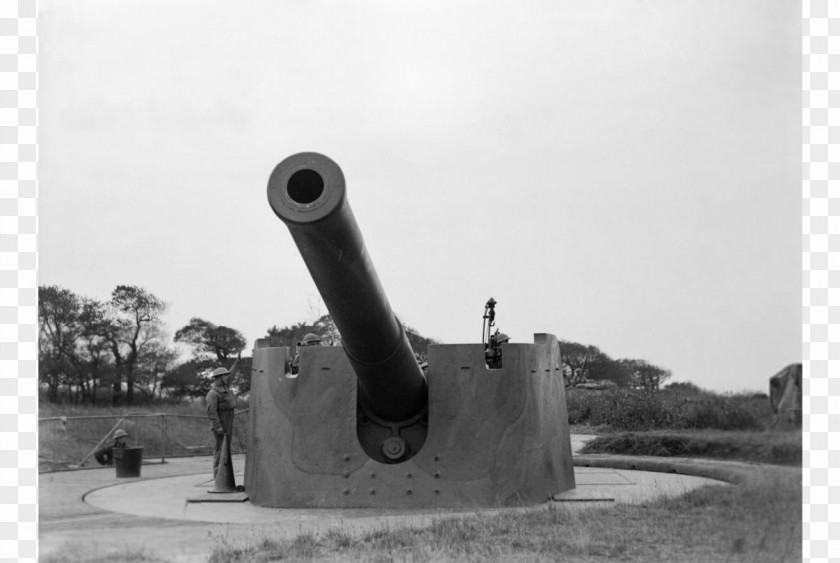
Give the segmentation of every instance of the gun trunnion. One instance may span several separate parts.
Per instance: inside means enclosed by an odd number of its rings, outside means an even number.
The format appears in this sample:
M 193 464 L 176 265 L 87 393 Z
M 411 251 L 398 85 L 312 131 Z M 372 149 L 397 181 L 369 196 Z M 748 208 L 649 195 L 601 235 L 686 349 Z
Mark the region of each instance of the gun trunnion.
M 307 152 L 288 157 L 275 167 L 268 182 L 268 200 L 275 214 L 286 224 L 341 336 L 342 347 L 301 347 L 299 373 L 288 373 L 290 350 L 263 338 L 255 343 L 245 484 L 252 503 L 267 506 L 290 507 L 453 507 L 534 504 L 575 486 L 559 347 L 554 335 L 535 334 L 535 344 L 506 344 L 504 363 L 500 369 L 487 369 L 483 344 L 430 345 L 427 375 L 421 370 L 401 324 L 394 315 L 372 263 L 347 198 L 344 176 L 337 164 L 322 154 Z

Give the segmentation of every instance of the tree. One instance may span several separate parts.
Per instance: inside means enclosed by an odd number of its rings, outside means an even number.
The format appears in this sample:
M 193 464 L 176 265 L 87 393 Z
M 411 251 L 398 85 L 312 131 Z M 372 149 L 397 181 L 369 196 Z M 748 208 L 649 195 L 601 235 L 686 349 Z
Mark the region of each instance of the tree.
M 285 327 L 272 326 L 267 331 L 267 337 L 272 339 L 276 346 L 287 346 L 293 349 L 297 343 L 308 333 L 315 333 L 322 337 L 326 344 L 334 346 L 341 345 L 341 336 L 330 314 L 325 314 L 310 323 L 301 322 Z M 425 360 L 427 356 L 429 345 L 441 343 L 436 340 L 422 336 L 417 330 L 407 325 L 398 319 L 406 333 L 410 344 L 416 355 Z
M 408 338 L 409 343 L 417 358 L 422 361 L 428 361 L 428 347 L 432 344 L 441 344 L 438 340 L 422 336 L 417 330 L 401 322 Z
M 276 346 L 286 346 L 293 349 L 299 341 L 300 342 L 307 333 L 315 333 L 322 337 L 327 345 L 341 345 L 341 337 L 330 315 L 326 314 L 311 322 L 299 322 L 295 324 L 283 327 L 279 327 L 275 325 L 267 329 L 267 337 L 271 339 Z
M 599 363 L 603 366 L 604 363 L 612 360 L 595 346 L 569 341 L 561 340 L 559 343 L 561 354 L 561 360 L 564 366 L 564 373 L 568 371 L 569 385 L 573 385 L 586 382 L 596 377 L 590 377 L 590 370 L 593 363 Z
M 313 324 L 314 332 L 322 337 L 327 345 L 334 346 L 342 346 L 342 340 L 341 335 L 332 318 L 328 313 L 319 317 Z
M 636 359 L 622 359 L 620 362 L 629 375 L 632 388 L 647 390 L 658 390 L 661 384 L 672 376 L 671 372 L 663 368 L 651 364 L 644 360 Z
M 166 304 L 149 292 L 136 286 L 117 286 L 108 302 L 80 296 L 69 290 L 54 286 L 40 286 L 39 291 L 39 376 L 47 388 L 47 400 L 59 401 L 59 388 L 64 385 L 72 401 L 95 403 L 99 384 L 106 380 L 113 385 L 112 403 L 117 406 L 122 404 L 122 381 L 127 382 L 126 402 L 134 404 L 134 389 L 138 377 L 153 373 L 147 367 L 162 360 L 156 356 L 165 351 L 161 316 L 166 308 Z
M 594 381 L 610 381 L 621 387 L 630 387 L 631 383 L 631 375 L 621 360 L 617 361 L 610 358 L 606 354 L 602 354 L 589 362 L 587 377 Z
M 174 338 L 176 342 L 180 342 L 193 346 L 195 357 L 214 357 L 220 363 L 234 357 L 239 357 L 246 344 L 245 338 L 238 330 L 224 326 L 219 326 L 200 318 L 195 317 L 190 319 L 189 323 L 177 331 Z
M 95 404 L 99 384 L 104 377 L 113 376 L 113 360 L 106 339 L 102 336 L 101 328 L 106 321 L 106 307 L 102 302 L 95 299 L 83 298 L 79 320 L 81 327 L 81 333 L 77 341 L 77 346 L 83 351 L 84 359 L 84 369 L 86 373 L 84 388 L 91 404 Z
M 99 334 L 101 326 L 105 321 L 105 307 L 100 301 L 80 296 L 69 290 L 55 286 L 40 286 L 39 291 L 39 376 L 47 388 L 47 401 L 54 402 L 59 401 L 59 387 L 66 387 L 69 397 L 77 404 L 81 402 L 95 403 L 98 381 L 112 369 L 113 362 L 105 341 Z
M 311 295 L 308 299 L 308 311 L 306 324 L 314 330 L 308 331 L 318 334 L 323 338 L 326 345 L 335 346 L 340 346 L 342 342 L 341 336 L 331 316 L 328 311 L 325 313 L 326 306 L 319 294 L 315 299 Z
M 163 377 L 161 381 L 161 388 L 167 390 L 174 398 L 179 399 L 186 397 L 196 398 L 205 396 L 210 389 L 212 383 L 207 375 L 211 372 L 213 364 L 210 360 L 194 358 L 171 368 Z
M 193 359 L 184 367 L 170 374 L 167 380 L 167 385 L 176 387 L 180 393 L 194 397 L 206 395 L 212 383 L 207 377 L 209 371 L 221 364 L 229 369 L 233 367 L 233 358 L 240 362 L 229 385 L 241 394 L 250 391 L 251 359 L 240 356 L 246 345 L 246 340 L 240 331 L 229 327 L 218 325 L 204 319 L 196 317 L 190 319 L 189 323 L 176 332 L 175 341 L 190 345 L 193 349 Z
M 141 347 L 135 371 L 135 378 L 136 388 L 142 392 L 149 400 L 159 393 L 164 376 L 175 366 L 179 355 L 178 351 L 167 344 L 167 339 L 161 329 L 149 330 L 147 343 Z
M 107 342 L 114 359 L 115 367 L 112 402 L 114 406 L 120 406 L 122 402 L 122 382 L 124 377 L 126 384 L 125 402 L 130 405 L 134 404 L 134 392 L 137 365 L 145 347 L 152 346 L 158 334 L 157 329 L 163 324 L 161 318 L 167 307 L 166 303 L 143 288 L 136 286 L 119 285 L 113 290 L 108 306 L 108 312 L 99 328 L 99 335 Z
M 40 286 L 38 294 L 39 344 L 39 378 L 47 387 L 47 401 L 56 403 L 59 399 L 59 387 L 67 381 L 72 368 L 72 357 L 75 353 L 75 343 L 79 333 L 79 315 L 81 303 L 81 298 L 71 291 L 57 286 Z
M 700 387 L 693 383 L 689 382 L 673 382 L 664 386 L 665 390 L 683 395 L 699 395 L 705 393 Z

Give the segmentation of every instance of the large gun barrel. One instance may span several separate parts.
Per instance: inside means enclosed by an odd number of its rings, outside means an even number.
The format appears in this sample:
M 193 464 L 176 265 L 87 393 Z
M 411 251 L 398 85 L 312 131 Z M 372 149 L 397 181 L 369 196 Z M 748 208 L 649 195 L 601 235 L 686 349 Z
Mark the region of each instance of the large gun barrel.
M 422 412 L 426 404 L 426 382 L 401 324 L 394 315 L 366 249 L 363 239 L 347 199 L 344 176 L 338 165 L 326 156 L 317 153 L 305 152 L 290 156 L 275 167 L 268 181 L 268 200 L 275 214 L 286 224 L 323 299 L 341 336 L 344 348 L 359 381 L 360 399 L 364 407 L 380 418 L 394 422 L 408 420 Z

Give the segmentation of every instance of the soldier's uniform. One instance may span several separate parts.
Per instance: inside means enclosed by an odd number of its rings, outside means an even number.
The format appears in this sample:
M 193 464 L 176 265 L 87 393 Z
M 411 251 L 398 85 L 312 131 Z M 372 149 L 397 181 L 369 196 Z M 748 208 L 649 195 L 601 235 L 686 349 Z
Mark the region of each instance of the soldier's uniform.
M 220 461 L 222 444 L 225 434 L 232 434 L 234 417 L 235 397 L 219 377 L 231 373 L 223 368 L 219 368 L 213 372 L 214 378 L 214 385 L 206 396 L 207 413 L 215 439 L 213 466 L 213 475 L 215 479 Z
M 501 333 L 497 330 L 495 334 L 491 336 L 485 352 L 485 358 L 487 367 L 491 369 L 498 369 L 502 367 L 502 352 L 501 345 L 509 341 L 511 338 L 504 333 Z

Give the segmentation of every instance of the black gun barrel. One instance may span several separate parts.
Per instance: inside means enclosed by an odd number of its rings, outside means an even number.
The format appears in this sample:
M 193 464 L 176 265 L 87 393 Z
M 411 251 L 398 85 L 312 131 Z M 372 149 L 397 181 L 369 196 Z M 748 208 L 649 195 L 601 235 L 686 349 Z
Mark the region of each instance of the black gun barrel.
M 417 416 L 426 406 L 426 382 L 403 328 L 391 308 L 367 251 L 360 231 L 347 199 L 344 176 L 338 165 L 326 156 L 310 151 L 287 157 L 275 167 L 268 181 L 268 198 L 273 211 L 287 226 L 341 336 L 343 345 L 358 379 L 363 403 L 376 415 L 388 421 L 399 422 Z

